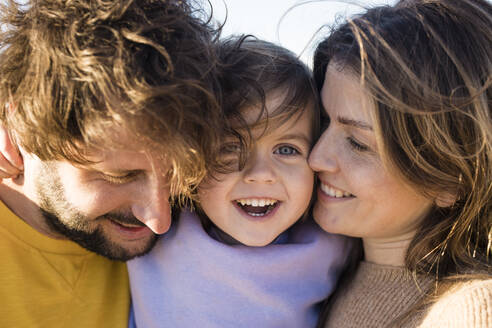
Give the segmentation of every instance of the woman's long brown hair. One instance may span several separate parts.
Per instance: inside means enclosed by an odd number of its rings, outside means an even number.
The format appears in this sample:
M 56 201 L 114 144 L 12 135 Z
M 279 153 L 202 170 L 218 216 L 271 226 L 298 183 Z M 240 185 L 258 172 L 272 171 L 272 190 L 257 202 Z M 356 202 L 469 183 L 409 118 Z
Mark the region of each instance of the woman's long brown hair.
M 423 221 L 408 249 L 405 260 L 406 267 L 416 275 L 421 274 L 434 277 L 436 282 L 465 280 L 475 277 L 491 277 L 492 220 L 492 5 L 485 0 L 401 0 L 396 5 L 372 8 L 335 29 L 317 48 L 314 61 L 314 74 L 320 91 L 323 83 L 327 66 L 331 62 L 356 75 L 374 100 L 375 106 L 374 117 L 378 141 L 383 151 L 383 160 L 421 193 L 437 200 L 442 196 L 449 202 L 449 206 L 435 206 Z M 428 295 L 438 295 L 440 288 L 434 288 Z

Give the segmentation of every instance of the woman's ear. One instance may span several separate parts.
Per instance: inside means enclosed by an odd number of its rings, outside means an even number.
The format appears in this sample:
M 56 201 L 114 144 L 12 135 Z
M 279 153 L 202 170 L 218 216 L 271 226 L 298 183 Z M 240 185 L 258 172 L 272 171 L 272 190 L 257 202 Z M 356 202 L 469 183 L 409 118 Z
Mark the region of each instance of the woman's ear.
M 440 192 L 437 196 L 435 200 L 435 204 L 439 207 L 450 207 L 454 205 L 458 198 L 456 193 L 446 192 Z

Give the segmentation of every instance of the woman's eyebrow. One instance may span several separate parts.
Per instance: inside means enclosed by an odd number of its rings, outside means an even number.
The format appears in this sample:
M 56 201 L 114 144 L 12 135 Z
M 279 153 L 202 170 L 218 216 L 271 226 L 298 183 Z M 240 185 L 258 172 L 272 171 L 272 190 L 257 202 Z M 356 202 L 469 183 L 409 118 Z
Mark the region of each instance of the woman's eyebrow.
M 361 121 L 359 121 L 343 117 L 338 117 L 337 120 L 340 124 L 353 126 L 361 129 L 373 131 L 373 129 L 371 125 L 365 122 Z

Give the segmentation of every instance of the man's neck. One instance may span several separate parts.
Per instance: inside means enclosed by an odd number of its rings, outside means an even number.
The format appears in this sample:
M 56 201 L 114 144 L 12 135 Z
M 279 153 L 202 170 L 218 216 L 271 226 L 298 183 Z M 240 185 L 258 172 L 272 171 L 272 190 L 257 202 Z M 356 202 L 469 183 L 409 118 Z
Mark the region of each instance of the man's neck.
M 65 239 L 54 231 L 49 227 L 44 219 L 38 206 L 33 198 L 25 191 L 23 181 L 24 179 L 23 174 L 13 179 L 4 179 L 0 184 L 0 200 L 15 214 L 26 223 L 39 232 L 49 237 L 56 239 Z

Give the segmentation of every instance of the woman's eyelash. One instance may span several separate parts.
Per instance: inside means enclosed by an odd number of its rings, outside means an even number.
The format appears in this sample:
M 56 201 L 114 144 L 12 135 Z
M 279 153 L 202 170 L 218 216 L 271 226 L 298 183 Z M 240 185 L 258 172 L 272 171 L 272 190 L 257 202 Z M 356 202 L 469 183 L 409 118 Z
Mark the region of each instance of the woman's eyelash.
M 321 127 L 323 130 L 327 128 L 329 126 L 330 122 L 330 117 L 325 113 L 321 113 Z
M 358 151 L 363 152 L 363 151 L 367 151 L 370 149 L 365 145 L 361 144 L 351 137 L 347 137 L 347 139 L 352 148 Z

